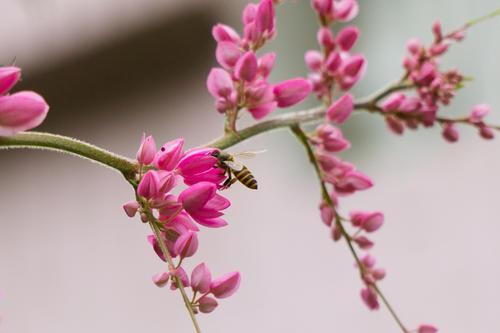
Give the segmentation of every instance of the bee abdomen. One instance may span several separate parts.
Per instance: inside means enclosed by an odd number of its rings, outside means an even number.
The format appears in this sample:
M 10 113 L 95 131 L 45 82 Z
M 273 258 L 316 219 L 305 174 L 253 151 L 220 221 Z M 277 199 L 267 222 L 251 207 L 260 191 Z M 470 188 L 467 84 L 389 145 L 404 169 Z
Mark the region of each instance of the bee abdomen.
M 257 181 L 250 171 L 245 167 L 240 171 L 233 171 L 234 176 L 239 180 L 242 184 L 251 189 L 255 189 L 255 191 L 258 187 Z

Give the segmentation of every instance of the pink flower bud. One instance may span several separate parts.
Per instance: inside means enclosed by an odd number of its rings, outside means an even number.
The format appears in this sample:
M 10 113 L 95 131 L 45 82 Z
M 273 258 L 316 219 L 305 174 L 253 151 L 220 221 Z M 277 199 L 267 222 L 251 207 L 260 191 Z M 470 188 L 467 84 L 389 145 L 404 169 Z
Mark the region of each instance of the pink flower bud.
M 359 6 L 356 0 L 340 0 L 334 2 L 333 10 L 334 12 L 334 18 L 339 21 L 344 22 L 350 21 L 356 17 L 359 11 Z
M 350 142 L 345 139 L 340 129 L 334 127 L 328 124 L 323 124 L 318 127 L 316 131 L 318 143 L 322 145 L 325 150 L 329 152 L 339 152 L 348 149 L 350 146 Z
M 332 32 L 329 28 L 325 27 L 321 27 L 318 31 L 317 35 L 318 43 L 326 49 L 328 50 L 332 50 L 334 49 L 336 45 L 334 37 Z
M 154 161 L 154 165 L 160 170 L 171 171 L 175 169 L 179 163 L 181 158 L 182 158 L 183 152 L 184 139 L 180 138 L 175 140 L 170 141 L 164 144 L 156 154 Z
M 396 111 L 401 105 L 405 99 L 407 97 L 402 93 L 394 93 L 382 103 L 382 109 L 387 112 L 390 111 Z
M 236 31 L 232 28 L 229 26 L 222 24 L 218 24 L 213 27 L 212 31 L 212 35 L 214 39 L 218 42 L 229 42 L 238 43 L 240 39 L 240 37 Z
M 448 122 L 443 125 L 443 130 L 442 134 L 445 139 L 449 142 L 452 143 L 458 141 L 459 137 L 459 134 L 453 123 L 450 123 Z
M 267 53 L 260 58 L 258 62 L 258 70 L 261 76 L 265 78 L 267 78 L 271 72 L 275 63 L 276 55 L 274 52 L 269 52 L 271 53 Z
M 136 155 L 136 157 L 138 161 L 141 165 L 148 165 L 152 163 L 155 157 L 156 151 L 156 144 L 153 137 L 151 136 L 146 137 L 144 133 L 143 134 L 140 147 Z
M 41 96 L 33 92 L 27 91 L 23 91 L 11 95 L 1 96 L 0 99 L 0 136 L 13 136 L 19 132 L 29 130 L 40 125 L 45 118 L 49 110 L 49 106 Z
M 225 97 L 225 98 L 229 97 L 234 90 L 233 82 L 229 73 L 224 70 L 220 68 L 212 68 L 207 79 L 207 87 L 210 93 L 216 98 L 221 97 Z
M 191 287 L 193 291 L 196 291 L 202 294 L 208 293 L 210 289 L 211 279 L 211 273 L 207 266 L 203 262 L 194 268 L 191 274 Z
M 305 53 L 305 62 L 307 66 L 310 71 L 317 72 L 321 70 L 322 63 L 323 61 L 323 57 L 319 51 L 314 50 L 310 50 Z
M 339 53 L 337 52 L 331 52 L 326 61 L 325 66 L 328 71 L 332 74 L 335 74 L 342 64 L 342 59 Z
M 332 12 L 333 4 L 333 0 L 312 0 L 312 7 L 317 11 L 319 15 L 326 16 L 330 16 Z
M 176 241 L 174 247 L 175 252 L 182 258 L 189 257 L 193 256 L 196 252 L 198 248 L 198 239 L 196 233 L 197 232 L 189 231 L 180 236 Z
M 421 42 L 419 39 L 411 39 L 407 42 L 406 46 L 409 52 L 413 54 L 418 54 L 420 51 L 422 47 L 422 43 Z
M 274 87 L 273 91 L 278 107 L 282 108 L 291 106 L 301 102 L 308 97 L 312 90 L 312 84 L 308 80 L 301 78 L 295 78 L 280 83 Z
M 372 274 L 375 279 L 375 280 L 379 281 L 384 279 L 386 275 L 386 273 L 385 269 L 381 268 L 377 268 L 372 271 Z
M 171 275 L 167 272 L 162 272 L 164 273 L 159 273 L 153 276 L 152 279 L 153 283 L 158 287 L 162 288 L 163 287 L 168 283 L 170 276 Z
M 483 121 L 483 118 L 491 112 L 491 108 L 489 105 L 485 104 L 480 104 L 473 107 L 470 115 L 469 120 L 472 123 L 479 123 Z
M 417 330 L 417 333 L 434 333 L 438 332 L 438 329 L 435 327 L 431 325 L 425 324 L 423 324 L 419 326 Z
M 215 309 L 218 305 L 217 300 L 209 296 L 203 296 L 199 301 L 199 311 L 203 313 L 210 313 L 215 310 Z
M 184 287 L 189 287 L 190 285 L 189 279 L 185 271 L 182 267 L 179 267 L 173 272 L 170 273 L 180 279 L 183 286 Z M 172 289 L 170 290 L 175 290 L 178 288 L 177 283 L 173 280 L 170 288 Z
M 166 260 L 160 247 L 158 241 L 155 236 L 156 235 L 149 235 L 148 237 L 147 235 L 147 240 L 151 245 L 153 248 L 155 252 L 161 260 L 166 261 Z M 143 222 L 147 222 L 147 219 L 146 221 Z
M 275 102 L 271 102 L 271 103 L 262 104 L 251 108 L 247 110 L 252 114 L 252 115 L 254 119 L 259 120 L 263 118 L 270 113 L 275 110 L 277 106 Z
M 331 226 L 334 218 L 335 217 L 335 213 L 331 206 L 325 202 L 323 202 L 320 204 L 320 208 L 321 218 L 323 222 L 326 226 Z
M 433 33 L 435 38 L 435 40 L 439 41 L 442 40 L 443 37 L 442 32 L 442 27 L 440 22 L 438 21 L 437 21 L 433 23 L 432 28 Z
M 135 216 L 140 206 L 138 202 L 134 200 L 126 203 L 123 205 L 123 208 L 127 216 L 131 218 Z
M 333 225 L 331 229 L 331 235 L 332 239 L 336 242 L 340 240 L 342 238 L 342 234 L 341 230 L 336 226 L 338 225 Z
M 239 272 L 232 272 L 224 275 L 213 280 L 211 284 L 210 289 L 212 293 L 215 297 L 220 299 L 229 297 L 235 293 L 238 289 L 241 281 L 241 277 Z
M 236 64 L 241 55 L 239 47 L 235 44 L 231 42 L 219 42 L 217 46 L 216 53 L 216 58 L 219 64 L 223 67 L 227 69 L 232 69 Z
M 21 69 L 17 67 L 11 66 L 7 67 L 0 67 L 0 95 L 2 95 L 6 93 L 17 83 L 21 76 Z
M 351 94 L 347 93 L 338 99 L 328 108 L 327 113 L 327 118 L 331 121 L 336 122 L 334 123 L 340 124 L 344 123 L 350 116 L 354 108 L 354 100 Z
M 376 261 L 375 257 L 370 254 L 367 254 L 361 258 L 361 262 L 365 268 L 369 269 L 374 267 L 376 263 Z
M 494 133 L 492 129 L 484 125 L 479 127 L 479 133 L 482 138 L 487 139 L 489 140 L 494 139 L 495 134 Z
M 345 51 L 350 51 L 356 42 L 358 38 L 360 33 L 358 28 L 354 26 L 350 26 L 343 28 L 338 34 L 336 40 L 341 49 Z
M 358 236 L 354 238 L 354 242 L 362 249 L 364 250 L 368 250 L 372 248 L 375 244 L 371 240 L 364 236 Z
M 235 69 L 235 77 L 240 80 L 243 80 L 249 82 L 253 81 L 257 74 L 258 68 L 257 58 L 253 52 L 249 51 L 240 58 L 236 64 Z
M 353 225 L 361 228 L 367 232 L 373 232 L 379 229 L 383 225 L 384 221 L 384 215 L 379 212 L 351 212 L 350 216 L 352 221 Z
M 258 6 L 257 11 L 255 18 L 255 27 L 258 35 L 263 36 L 268 35 L 268 36 L 274 32 L 275 20 L 275 15 L 274 6 L 272 0 L 261 0 Z
M 394 133 L 399 135 L 403 134 L 404 130 L 404 123 L 392 116 L 386 116 L 385 119 L 387 125 L 390 130 Z
M 369 289 L 368 287 L 361 290 L 361 297 L 364 302 L 370 310 L 377 310 L 379 309 L 379 305 L 378 298 L 374 291 L 370 288 Z
M 150 170 L 143 176 L 141 180 L 137 189 L 137 193 L 142 197 L 149 199 L 156 197 L 159 193 L 160 184 L 158 175 L 156 171 Z
M 364 67 L 365 63 L 365 59 L 363 55 L 353 55 L 344 61 L 343 66 L 342 73 L 345 75 L 352 77 L 357 77 L 362 71 Z

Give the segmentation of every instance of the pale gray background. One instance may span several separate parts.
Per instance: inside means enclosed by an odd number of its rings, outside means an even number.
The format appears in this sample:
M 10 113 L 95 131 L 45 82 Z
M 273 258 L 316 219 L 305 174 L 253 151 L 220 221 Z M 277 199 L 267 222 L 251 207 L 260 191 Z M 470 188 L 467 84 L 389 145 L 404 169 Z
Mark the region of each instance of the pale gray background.
M 142 131 L 154 134 L 159 143 L 182 135 L 191 147 L 217 136 L 222 128 L 222 118 L 215 113 L 203 82 L 214 58 L 209 26 L 218 21 L 239 23 L 241 1 L 107 0 L 1 0 L 0 63 L 10 63 L 15 56 L 26 72 L 21 87 L 41 90 L 53 108 L 43 129 L 74 136 L 133 157 Z M 145 240 L 147 227 L 124 216 L 120 205 L 132 197 L 132 191 L 117 173 L 71 157 L 44 152 L 0 152 L 0 291 L 1 332 L 189 332 L 193 331 L 178 294 L 155 288 L 149 277 L 163 268 Z M 499 250 L 500 143 L 480 140 L 472 129 L 461 128 L 462 141 L 454 145 L 445 144 L 437 130 L 422 130 L 399 138 L 387 132 L 380 118 L 364 114 L 353 117 L 345 132 L 355 147 L 344 156 L 375 179 L 376 188 L 343 201 L 343 208 L 380 209 L 386 213 L 386 224 L 376 236 L 375 254 L 389 274 L 381 286 L 410 327 L 422 321 L 435 323 L 445 332 L 500 332 Z M 259 192 L 250 192 L 238 185 L 227 194 L 234 203 L 228 212 L 229 228 L 202 231 L 200 251 L 188 266 L 205 260 L 216 275 L 238 268 L 244 276 L 240 292 L 223 302 L 214 314 L 199 318 L 205 332 L 399 332 L 386 310 L 371 314 L 359 301 L 360 282 L 345 244 L 332 244 L 317 214 L 318 192 L 316 180 L 301 148 L 286 131 L 263 135 L 235 149 L 266 149 L 270 152 L 249 163 L 261 185 Z M 378 0 L 363 1 L 358 22 L 363 32 L 359 47 L 370 59 L 366 78 L 354 91 L 361 97 L 399 76 L 405 41 L 414 35 L 430 40 L 430 24 L 440 18 L 447 29 L 499 7 L 499 0 Z M 500 18 L 474 28 L 463 45 L 455 47 L 444 63 L 475 77 L 446 114 L 463 115 L 477 102 L 489 102 L 496 111 L 489 119 L 499 123 L 500 43 Z M 304 74 L 303 51 L 314 46 L 316 25 L 308 1 L 291 1 L 278 9 L 279 37 L 272 43 L 279 56 L 273 81 Z

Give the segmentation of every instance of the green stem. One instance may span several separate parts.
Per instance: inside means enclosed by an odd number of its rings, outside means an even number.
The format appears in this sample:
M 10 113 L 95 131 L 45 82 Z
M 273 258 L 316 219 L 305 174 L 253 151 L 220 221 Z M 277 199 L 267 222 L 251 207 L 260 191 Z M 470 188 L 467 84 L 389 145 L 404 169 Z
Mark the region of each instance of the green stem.
M 309 142 L 307 136 L 298 125 L 294 125 L 290 128 L 297 138 L 303 145 L 306 151 L 310 161 L 312 163 L 318 177 L 323 198 L 335 213 L 335 222 L 348 246 L 349 249 L 356 262 L 360 272 L 361 277 L 363 278 L 364 272 L 364 266 L 352 243 L 351 238 L 342 224 L 341 218 L 336 209 L 327 189 L 322 177 L 322 172 L 312 147 Z M 375 283 L 373 283 L 372 286 L 383 302 L 386 306 L 403 333 L 408 333 L 408 331 L 387 299 Z
M 73 138 L 46 133 L 34 132 L 23 132 L 11 137 L 0 137 L 0 149 L 6 149 L 23 148 L 49 150 L 61 152 L 88 159 L 117 170 L 123 174 L 127 179 L 131 179 L 136 172 L 138 167 L 135 162 L 125 157 L 113 153 L 93 145 Z
M 473 19 L 469 21 L 465 24 L 465 28 L 469 28 L 484 21 L 500 16 L 500 8 L 499 8 L 483 16 Z

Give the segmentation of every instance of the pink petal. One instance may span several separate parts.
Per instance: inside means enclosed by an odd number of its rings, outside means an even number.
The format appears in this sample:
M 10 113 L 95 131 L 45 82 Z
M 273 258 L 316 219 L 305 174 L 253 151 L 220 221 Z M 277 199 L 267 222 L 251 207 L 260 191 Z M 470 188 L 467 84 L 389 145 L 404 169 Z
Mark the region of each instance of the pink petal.
M 49 106 L 42 97 L 36 93 L 28 91 L 24 91 L 9 95 L 0 97 L 0 136 L 13 136 L 19 132 L 29 130 L 40 125 L 48 114 Z
M 211 273 L 209 269 L 205 263 L 201 263 L 194 268 L 191 274 L 191 288 L 196 291 L 202 294 L 209 292 L 210 288 L 211 280 Z
M 21 76 L 21 69 L 17 67 L 13 66 L 10 66 L 6 67 L 0 67 L 0 95 L 6 94 L 13 86 L 17 83 Z
M 312 90 L 312 84 L 308 80 L 301 78 L 295 78 L 283 82 L 275 86 L 273 90 L 278 107 L 282 108 L 291 106 L 301 102 L 308 97 Z
M 239 272 L 232 272 L 224 275 L 213 280 L 211 284 L 210 289 L 212 293 L 215 297 L 220 299 L 229 297 L 235 293 L 238 289 L 241 281 L 241 277 Z
M 214 184 L 207 182 L 201 182 L 191 186 L 185 190 L 180 194 L 178 199 L 183 205 L 187 212 L 195 212 L 205 206 L 209 200 L 215 196 L 217 188 Z

